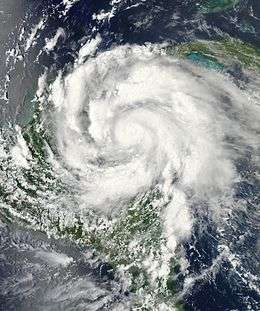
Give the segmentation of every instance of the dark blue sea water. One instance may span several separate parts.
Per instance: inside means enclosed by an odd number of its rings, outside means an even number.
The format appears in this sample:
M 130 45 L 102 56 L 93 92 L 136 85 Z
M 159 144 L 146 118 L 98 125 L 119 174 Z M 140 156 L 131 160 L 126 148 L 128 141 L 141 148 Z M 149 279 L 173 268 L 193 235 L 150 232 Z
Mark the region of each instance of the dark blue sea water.
M 34 96 L 38 78 L 46 69 L 54 80 L 58 71 L 69 72 L 83 43 L 99 34 L 102 38 L 98 51 L 105 51 L 120 45 L 168 44 L 174 46 L 198 40 L 217 41 L 229 36 L 260 49 L 260 2 L 256 0 L 233 1 L 233 6 L 221 9 L 221 5 L 224 1 L 167 0 L 131 1 L 93 1 L 88 0 L 70 1 L 49 0 L 13 1 L 2 0 L 0 4 L 0 51 L 1 63 L 0 68 L 2 96 L 0 102 L 1 132 L 5 133 L 6 128 L 12 128 L 17 124 L 24 126 L 29 122 L 33 109 L 26 99 Z M 0 310 L 45 310 L 149 310 L 145 306 L 135 309 L 131 301 L 132 294 L 119 280 L 116 270 L 107 260 L 97 259 L 91 247 L 75 243 L 72 239 L 48 237 L 46 232 L 26 228 L 21 224 L 6 222 L 4 218 L 0 220 Z M 192 207 L 195 220 L 191 235 L 182 245 L 188 265 L 186 272 L 180 271 L 177 265 L 173 274 L 171 286 L 177 292 L 181 293 L 177 305 L 182 310 L 220 311 L 243 310 L 260 310 L 259 283 L 259 181 L 254 159 L 255 155 L 249 146 L 246 156 L 235 162 L 236 169 L 243 178 L 234 185 L 234 198 L 244 201 L 244 207 L 230 214 L 223 229 L 225 233 L 221 236 L 207 204 Z M 212 70 L 226 70 L 237 84 L 252 79 L 247 72 L 234 59 L 234 64 L 228 68 L 196 53 L 189 55 L 188 60 Z M 66 34 L 59 37 L 55 46 L 47 54 L 44 50 L 47 38 L 53 38 L 59 28 Z M 220 9 L 215 12 L 203 13 L 202 7 L 207 2 L 215 3 Z M 40 28 L 30 44 L 28 38 L 40 21 L 44 19 L 44 27 Z M 190 275 L 193 279 L 193 285 L 184 291 L 184 279 Z M 111 18 L 92 18 L 102 13 L 111 12 Z M 5 196 L 1 186 L 2 206 L 6 205 Z M 1 166 L 2 174 L 8 174 L 7 170 Z M 154 306 L 154 310 L 168 310 Z M 13 48 L 13 56 L 8 58 Z M 235 262 L 239 256 L 240 263 Z M 26 40 L 29 47 L 26 51 Z

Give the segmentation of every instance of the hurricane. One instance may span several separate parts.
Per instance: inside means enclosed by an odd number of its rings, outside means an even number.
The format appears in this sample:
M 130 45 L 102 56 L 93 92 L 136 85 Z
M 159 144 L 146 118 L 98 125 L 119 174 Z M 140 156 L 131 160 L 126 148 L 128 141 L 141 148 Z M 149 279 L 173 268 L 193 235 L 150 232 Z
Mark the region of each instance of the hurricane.
M 260 80 L 259 9 L 255 1 L 119 1 L 105 1 L 99 4 L 89 1 L 40 1 L 38 5 L 26 4 L 26 13 L 22 12 L 15 25 L 15 30 L 7 35 L 1 89 L 2 94 L 0 164 L 0 233 L 0 310 L 215 310 L 257 310 L 259 306 L 259 162 Z

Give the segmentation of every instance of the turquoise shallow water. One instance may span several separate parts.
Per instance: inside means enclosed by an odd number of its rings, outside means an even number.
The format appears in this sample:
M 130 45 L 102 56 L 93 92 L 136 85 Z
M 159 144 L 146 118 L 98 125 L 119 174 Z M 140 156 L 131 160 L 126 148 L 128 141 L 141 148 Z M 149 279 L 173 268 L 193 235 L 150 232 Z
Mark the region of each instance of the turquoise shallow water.
M 190 60 L 201 65 L 206 67 L 207 68 L 215 70 L 220 70 L 220 71 L 224 69 L 224 65 L 221 64 L 209 58 L 208 58 L 201 54 L 192 52 L 186 57 Z
M 29 3 L 2 2 L 0 22 L 6 31 L 1 34 L 2 47 L 0 51 L 3 60 L 1 73 L 0 220 L 0 310 L 254 310 L 258 310 L 259 300 L 258 246 L 259 210 L 258 148 L 259 122 L 260 14 L 258 1 L 80 1 L 41 1 Z

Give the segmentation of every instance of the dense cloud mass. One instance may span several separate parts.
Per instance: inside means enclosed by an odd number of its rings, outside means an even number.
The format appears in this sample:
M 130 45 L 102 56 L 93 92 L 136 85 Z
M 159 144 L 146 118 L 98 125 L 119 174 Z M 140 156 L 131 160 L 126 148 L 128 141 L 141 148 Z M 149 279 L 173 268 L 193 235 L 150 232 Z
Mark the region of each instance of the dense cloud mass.
M 194 202 L 205 201 L 216 210 L 227 201 L 229 205 L 232 194 L 232 187 L 239 177 L 236 171 L 234 162 L 248 146 L 255 148 L 255 134 L 257 123 L 257 108 L 254 104 L 253 97 L 236 86 L 228 76 L 202 68 L 166 55 L 165 53 L 152 51 L 151 47 L 129 46 L 121 46 L 99 54 L 94 58 L 89 58 L 85 63 L 76 65 L 67 76 L 58 78 L 53 84 L 50 97 L 55 107 L 55 118 L 58 149 L 66 165 L 78 175 L 82 204 L 88 207 L 107 209 L 118 206 L 124 201 L 128 200 L 158 184 L 166 202 L 170 202 L 166 212 L 167 233 L 172 240 L 184 237 L 190 232 L 192 223 L 190 210 Z M 90 41 L 89 46 L 96 46 Z
M 133 310 L 162 311 L 185 310 L 257 310 L 259 299 L 259 165 L 260 48 L 260 8 L 257 0 L 197 1 L 159 0 L 113 0 L 109 1 L 81 0 L 22 1 L 19 9 L 16 0 L 2 0 L 1 15 L 4 28 L 0 36 L 1 46 L 0 113 L 0 299 L 3 310 L 52 310 Z

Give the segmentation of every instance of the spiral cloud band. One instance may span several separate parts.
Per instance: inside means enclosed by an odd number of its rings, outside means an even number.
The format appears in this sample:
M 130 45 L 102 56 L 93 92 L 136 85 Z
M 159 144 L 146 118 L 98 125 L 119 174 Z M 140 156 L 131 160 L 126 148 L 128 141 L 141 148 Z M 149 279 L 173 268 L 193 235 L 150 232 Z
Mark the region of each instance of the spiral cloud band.
M 128 46 L 120 46 L 77 64 L 66 77 L 59 76 L 52 85 L 50 98 L 55 108 L 55 119 L 58 150 L 65 164 L 77 177 L 84 206 L 106 210 L 120 206 L 124 202 L 158 185 L 167 205 L 165 212 L 165 230 L 170 247 L 174 249 L 177 241 L 188 235 L 192 226 L 192 202 L 197 201 L 206 201 L 209 205 L 220 204 L 232 196 L 232 186 L 239 177 L 235 168 L 235 162 L 247 145 L 255 148 L 255 133 L 257 125 L 257 108 L 254 102 L 252 92 L 251 96 L 233 83 L 227 75 L 202 68 L 161 53 L 155 53 L 150 47 Z

